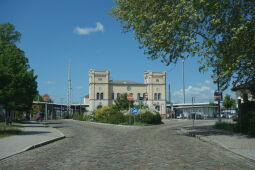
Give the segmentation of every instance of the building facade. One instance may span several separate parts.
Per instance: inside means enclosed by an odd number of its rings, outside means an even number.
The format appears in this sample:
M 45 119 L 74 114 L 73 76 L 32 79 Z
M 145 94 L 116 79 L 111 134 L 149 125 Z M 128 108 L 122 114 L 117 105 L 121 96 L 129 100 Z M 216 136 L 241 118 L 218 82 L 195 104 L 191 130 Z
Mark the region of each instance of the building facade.
M 92 69 L 89 72 L 89 98 L 90 112 L 98 108 L 98 107 L 107 106 L 113 104 L 118 95 L 125 93 L 134 95 L 133 96 L 134 101 L 138 103 L 139 99 L 144 97 L 143 104 L 147 105 L 152 108 L 157 110 L 159 113 L 164 114 L 166 113 L 166 72 L 156 72 L 148 71 L 144 72 L 144 83 L 139 83 L 131 81 L 121 80 L 110 80 L 110 70 L 101 71 L 97 71 Z

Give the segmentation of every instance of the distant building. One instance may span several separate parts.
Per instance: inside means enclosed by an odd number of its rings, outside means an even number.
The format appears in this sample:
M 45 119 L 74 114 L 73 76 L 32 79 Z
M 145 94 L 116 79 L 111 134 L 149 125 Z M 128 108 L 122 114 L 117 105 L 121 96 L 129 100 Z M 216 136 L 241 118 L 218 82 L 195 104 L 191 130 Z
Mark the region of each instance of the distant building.
M 255 96 L 253 95 L 252 95 L 251 91 L 247 89 L 247 84 L 243 84 L 238 86 L 233 88 L 232 87 L 232 91 L 235 91 L 236 95 L 236 99 L 238 100 L 240 99 L 243 104 L 243 98 L 245 94 L 247 95 L 247 99 L 250 101 L 255 101 Z M 253 82 L 249 82 L 249 84 L 253 84 L 253 88 L 255 85 L 255 83 Z
M 87 96 L 84 96 L 83 100 L 83 104 L 88 105 L 89 105 L 89 95 L 85 95 Z
M 142 102 L 152 108 L 156 109 L 159 113 L 164 114 L 166 113 L 166 72 L 156 72 L 148 71 L 144 72 L 144 83 L 139 83 L 131 81 L 123 80 L 110 80 L 110 71 L 106 70 L 102 71 L 90 70 L 89 71 L 89 98 L 90 112 L 98 108 L 98 107 L 107 106 L 113 104 L 118 95 L 125 93 L 132 94 L 135 101 L 137 102 L 143 96 L 145 100 Z M 148 98 L 146 101 L 146 97 Z
M 173 104 L 173 108 L 175 115 L 175 117 L 184 118 L 191 118 L 193 113 L 194 114 L 198 115 L 197 116 L 198 119 L 199 117 L 204 119 L 209 118 L 213 118 L 217 116 L 217 106 L 212 105 L 209 103 L 193 103 L 195 104 L 189 103 L 187 103 L 183 104 Z M 168 104 L 167 106 L 169 109 L 170 105 L 170 104 Z

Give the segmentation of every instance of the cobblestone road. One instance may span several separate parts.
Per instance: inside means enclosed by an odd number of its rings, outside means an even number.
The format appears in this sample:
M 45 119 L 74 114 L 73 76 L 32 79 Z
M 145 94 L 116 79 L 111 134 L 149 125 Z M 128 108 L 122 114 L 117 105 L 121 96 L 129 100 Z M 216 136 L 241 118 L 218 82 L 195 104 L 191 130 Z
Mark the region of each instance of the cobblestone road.
M 65 139 L 14 156 L 4 160 L 0 161 L 0 168 L 3 169 L 232 169 L 255 169 L 255 162 L 243 158 L 219 147 L 203 142 L 191 137 L 179 135 L 177 132 L 177 126 L 184 126 L 186 122 L 169 122 L 163 125 L 140 127 L 127 127 L 112 125 L 67 120 L 57 122 L 51 125 L 57 128 L 66 135 Z

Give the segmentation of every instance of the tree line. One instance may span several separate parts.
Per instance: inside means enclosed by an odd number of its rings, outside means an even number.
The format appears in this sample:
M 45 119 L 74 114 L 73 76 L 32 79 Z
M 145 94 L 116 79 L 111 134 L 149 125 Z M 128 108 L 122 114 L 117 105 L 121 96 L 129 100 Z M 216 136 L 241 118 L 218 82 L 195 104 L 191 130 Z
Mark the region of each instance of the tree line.
M 25 55 L 24 51 L 17 47 L 16 43 L 20 41 L 21 35 L 17 30 L 16 32 L 14 25 L 8 23 L 0 24 L 0 105 L 2 105 L 5 110 L 5 117 L 6 123 L 11 123 L 12 119 L 12 113 L 15 111 L 30 111 L 32 106 L 33 98 L 38 94 L 37 87 L 37 80 L 36 82 L 37 77 L 34 72 L 30 67 L 28 59 Z

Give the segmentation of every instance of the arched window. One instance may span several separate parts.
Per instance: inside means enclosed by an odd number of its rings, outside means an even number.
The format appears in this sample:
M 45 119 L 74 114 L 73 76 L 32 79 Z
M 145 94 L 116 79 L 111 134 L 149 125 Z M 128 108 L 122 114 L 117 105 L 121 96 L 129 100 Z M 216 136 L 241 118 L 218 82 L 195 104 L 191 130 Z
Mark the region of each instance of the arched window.
M 137 99 L 138 101 L 140 97 L 140 93 L 137 93 Z
M 157 100 L 157 93 L 154 93 L 154 100 Z
M 162 99 L 161 98 L 161 93 L 158 93 L 158 100 Z
M 100 98 L 99 93 L 97 93 L 96 98 L 98 101 Z
M 103 93 L 100 94 L 100 99 L 103 100 Z

